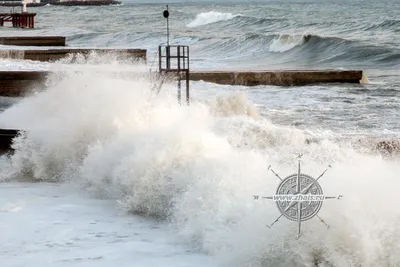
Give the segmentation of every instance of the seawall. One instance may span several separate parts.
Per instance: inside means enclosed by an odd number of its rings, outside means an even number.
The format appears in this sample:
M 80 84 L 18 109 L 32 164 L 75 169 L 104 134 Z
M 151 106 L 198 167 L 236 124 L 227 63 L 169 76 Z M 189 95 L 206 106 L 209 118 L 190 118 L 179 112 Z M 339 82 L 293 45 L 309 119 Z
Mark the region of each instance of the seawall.
M 321 83 L 359 83 L 363 76 L 363 72 L 360 70 L 311 70 L 309 71 L 283 70 L 277 71 L 194 71 L 190 73 L 190 80 L 197 81 L 201 80 L 214 83 L 232 85 L 242 85 L 247 86 L 266 85 L 291 86 Z
M 17 49 L 0 50 L 0 58 L 6 58 L 27 60 L 42 61 L 47 61 L 51 62 L 59 60 L 66 57 L 71 54 L 79 54 L 86 55 L 92 52 L 99 53 L 114 54 L 120 56 L 120 57 L 135 58 L 142 61 L 147 61 L 147 50 L 143 49 L 102 49 L 92 48 L 88 49 L 76 48 L 61 48 L 59 49 L 43 49 L 35 50 L 27 49 L 23 50 Z
M 60 36 L 14 36 L 12 37 L 0 37 L 0 45 L 4 45 L 25 46 L 65 46 L 66 44 L 66 37 Z
M 190 80 L 194 81 L 198 81 L 202 80 L 208 82 L 220 84 L 252 86 L 261 85 L 294 86 L 325 83 L 359 83 L 364 73 L 360 70 L 350 70 L 348 71 L 255 71 L 195 71 L 190 73 Z M 0 71 L 0 96 L 20 96 L 32 89 L 43 88 L 46 77 L 52 72 L 40 71 Z M 131 72 L 123 73 L 125 77 L 137 77 L 138 72 Z M 143 74 L 148 74 L 148 72 L 142 71 Z

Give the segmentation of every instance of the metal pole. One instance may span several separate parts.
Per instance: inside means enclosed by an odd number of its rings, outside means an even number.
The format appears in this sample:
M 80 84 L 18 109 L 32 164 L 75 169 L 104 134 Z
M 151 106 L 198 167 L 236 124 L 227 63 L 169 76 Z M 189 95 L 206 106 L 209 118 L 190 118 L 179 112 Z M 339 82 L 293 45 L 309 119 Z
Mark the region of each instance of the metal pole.
M 167 18 L 167 44 L 169 47 L 169 15 Z M 166 5 L 166 9 L 169 13 L 168 9 L 168 5 Z
M 190 55 L 189 46 L 187 46 L 187 63 L 186 80 L 186 100 L 188 105 L 189 105 L 190 97 L 190 79 L 190 64 L 189 66 L 190 59 Z
M 161 72 L 162 68 L 162 48 L 160 45 L 158 49 L 159 64 L 159 72 Z
M 177 53 L 178 67 L 177 65 L 178 69 L 179 74 L 180 73 L 181 67 L 181 55 L 180 51 L 181 53 L 180 49 L 181 51 L 181 46 L 177 46 Z
M 170 52 L 170 46 L 167 46 L 166 49 L 166 67 L 167 71 L 170 71 L 170 59 L 171 61 Z
M 181 81 L 180 72 L 178 72 L 178 102 L 181 106 Z
M 190 55 L 189 57 L 190 53 L 189 50 L 189 46 L 187 46 L 187 67 L 188 71 L 190 68 L 190 64 L 189 66 L 190 60 Z
M 186 73 L 186 101 L 188 106 L 190 102 L 189 88 L 190 84 L 189 80 L 190 80 L 189 74 L 189 70 L 187 68 Z
M 182 102 L 181 99 L 181 77 L 182 79 L 181 72 L 181 63 L 180 47 L 179 45 L 175 48 L 177 48 L 177 69 L 178 87 L 178 99 L 180 106 Z

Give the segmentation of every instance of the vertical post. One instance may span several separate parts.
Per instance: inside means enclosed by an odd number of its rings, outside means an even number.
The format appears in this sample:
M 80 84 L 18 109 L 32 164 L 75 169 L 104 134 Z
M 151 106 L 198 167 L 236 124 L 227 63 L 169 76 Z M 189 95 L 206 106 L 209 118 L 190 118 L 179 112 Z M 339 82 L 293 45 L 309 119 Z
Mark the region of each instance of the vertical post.
M 189 50 L 189 46 L 187 46 L 187 68 L 189 71 L 189 65 L 190 61 L 189 57 L 190 53 Z
M 163 15 L 165 19 L 166 17 L 167 21 L 167 46 L 169 46 L 169 14 L 168 5 L 166 5 L 166 10 L 164 10 Z
M 170 47 L 169 44 L 166 48 L 166 68 L 168 72 L 170 69 L 170 58 L 171 60 L 170 55 Z
M 184 67 L 186 66 L 185 63 L 186 59 L 185 54 L 185 48 L 183 45 L 182 50 L 183 64 L 183 69 L 187 69 Z
M 21 27 L 23 28 L 26 28 L 27 23 L 26 22 L 26 17 L 23 13 L 21 16 L 21 25 L 22 23 Z
M 177 62 L 178 72 L 180 72 L 181 68 L 181 56 L 180 49 L 181 51 L 181 46 L 177 46 Z
M 180 52 L 181 46 L 177 45 L 179 46 L 176 46 L 177 52 L 177 70 L 178 88 L 178 102 L 181 106 L 182 103 L 181 96 L 182 95 L 181 90 L 181 77 L 182 79 L 181 72 L 181 59 Z
M 169 47 L 170 42 L 169 44 L 169 17 L 167 17 L 167 44 Z M 167 12 L 168 10 L 168 4 L 167 6 Z
M 161 72 L 162 68 L 162 48 L 160 45 L 158 49 L 159 61 L 159 72 Z
M 189 92 L 190 94 L 190 65 L 189 67 L 190 60 L 189 56 L 190 54 L 189 50 L 189 46 L 187 46 L 187 64 L 186 71 L 186 100 L 188 105 L 189 105 L 190 97 Z
M 189 76 L 189 69 L 186 70 L 186 76 L 185 74 L 186 78 L 186 102 L 188 106 L 190 102 L 190 98 L 189 91 L 190 93 L 189 86 L 190 84 L 189 79 L 190 81 Z
M 180 72 L 176 73 L 178 74 L 177 79 L 178 77 L 178 103 L 181 105 L 181 82 Z

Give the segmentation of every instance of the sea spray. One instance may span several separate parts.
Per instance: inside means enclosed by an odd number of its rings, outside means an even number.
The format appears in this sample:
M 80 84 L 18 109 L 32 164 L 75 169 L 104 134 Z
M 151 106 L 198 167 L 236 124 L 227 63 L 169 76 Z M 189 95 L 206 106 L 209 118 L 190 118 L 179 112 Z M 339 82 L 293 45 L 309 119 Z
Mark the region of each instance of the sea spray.
M 272 41 L 269 47 L 269 52 L 285 52 L 290 50 L 305 43 L 310 39 L 310 35 L 291 35 L 283 34 L 276 38 Z
M 31 181 L 63 181 L 80 185 L 99 197 L 116 198 L 121 205 L 131 212 L 170 221 L 176 228 L 179 236 L 190 245 L 217 258 L 224 266 L 395 266 L 399 264 L 400 209 L 393 204 L 400 200 L 397 193 L 399 166 L 397 162 L 387 161 L 378 155 L 365 155 L 329 140 L 308 144 L 304 141 L 311 135 L 293 128 L 274 125 L 264 118 L 255 118 L 244 112 L 217 112 L 216 107 L 221 106 L 225 110 L 227 105 L 210 105 L 194 100 L 190 106 L 179 106 L 176 102 L 175 88 L 166 86 L 157 97 L 150 93 L 151 82 L 144 76 L 139 79 L 131 79 L 100 73 L 89 64 L 81 67 L 79 73 L 68 72 L 45 91 L 24 99 L 0 115 L 0 124 L 4 127 L 24 129 L 28 132 L 16 140 L 14 146 L 16 150 L 11 159 L 13 177 L 30 174 Z M 301 239 L 296 240 L 297 223 L 281 218 L 273 227 L 268 228 L 280 215 L 274 203 L 268 200 L 254 201 L 253 195 L 273 195 L 280 180 L 267 168 L 271 166 L 282 178 L 296 172 L 297 153 L 303 153 L 303 172 L 315 177 L 331 166 L 320 182 L 326 196 L 344 195 L 343 199 L 326 201 L 318 215 L 331 226 L 329 230 L 317 217 L 303 223 Z M 249 105 L 246 100 L 240 109 Z M 118 73 L 118 64 L 112 69 Z
M 188 24 L 187 23 L 187 27 L 192 28 L 201 26 L 222 21 L 226 21 L 232 19 L 236 17 L 241 16 L 240 14 L 234 15 L 230 13 L 225 13 L 213 11 L 208 11 L 210 12 L 205 12 L 198 14 L 194 20 Z

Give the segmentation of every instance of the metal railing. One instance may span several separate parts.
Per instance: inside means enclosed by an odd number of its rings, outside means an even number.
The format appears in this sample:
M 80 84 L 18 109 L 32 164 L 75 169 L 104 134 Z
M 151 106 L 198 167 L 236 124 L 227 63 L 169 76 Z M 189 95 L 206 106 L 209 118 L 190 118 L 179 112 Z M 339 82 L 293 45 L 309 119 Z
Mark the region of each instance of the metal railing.
M 175 73 L 175 77 L 177 78 L 178 88 L 178 101 L 181 105 L 182 92 L 181 91 L 182 80 L 185 80 L 186 103 L 189 104 L 190 100 L 190 82 L 189 84 L 190 67 L 189 60 L 190 62 L 189 50 L 189 46 L 183 45 L 168 45 L 164 46 L 159 46 L 158 52 L 159 60 L 159 72 L 162 76 L 168 73 Z

